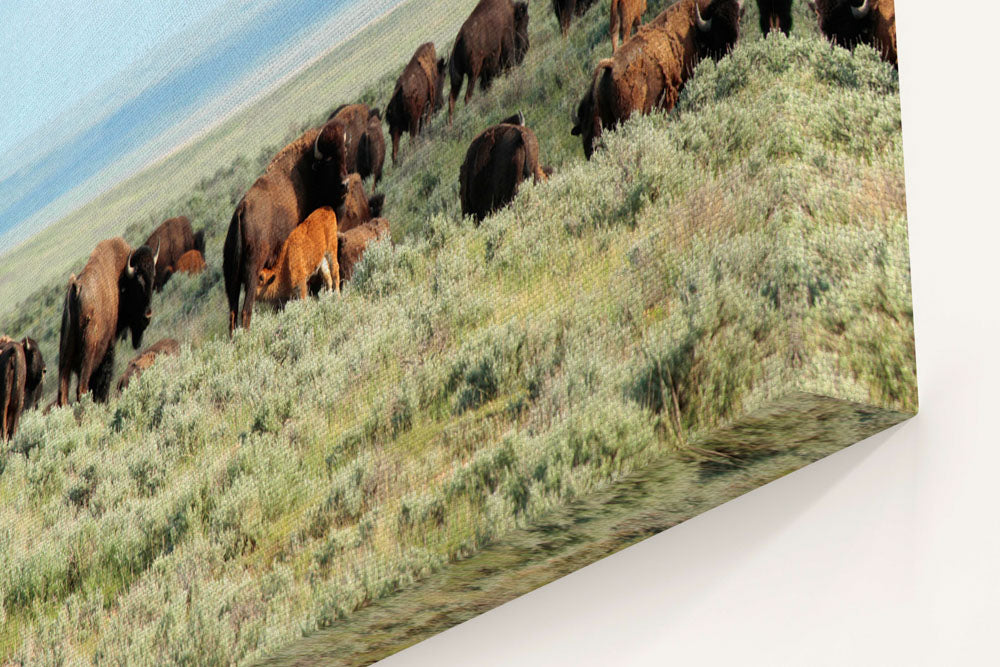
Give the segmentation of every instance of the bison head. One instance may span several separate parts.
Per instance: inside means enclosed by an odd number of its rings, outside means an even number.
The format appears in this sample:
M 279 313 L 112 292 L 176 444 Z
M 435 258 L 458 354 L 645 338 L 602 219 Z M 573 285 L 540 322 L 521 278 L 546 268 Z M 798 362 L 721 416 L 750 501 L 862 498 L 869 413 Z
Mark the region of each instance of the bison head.
M 738 0 L 711 0 L 709 4 L 705 9 L 701 9 L 702 0 L 694 0 L 695 20 L 697 28 L 697 39 L 700 56 L 717 59 L 727 54 L 737 43 L 739 36 L 740 16 L 742 9 L 742 2 Z
M 528 7 L 527 2 L 519 2 L 514 5 L 514 52 L 515 62 L 518 66 L 522 63 L 528 51 L 529 47 L 528 22 L 529 24 Z
M 142 246 L 130 253 L 125 269 L 120 277 L 119 329 L 124 337 L 126 329 L 131 330 L 133 346 L 137 350 L 141 345 L 142 337 L 152 318 L 151 303 L 154 284 L 155 268 L 159 253 L 159 245 L 155 252 L 147 246 Z
M 347 164 L 347 148 L 350 141 L 348 126 L 339 120 L 333 120 L 326 123 L 317 136 L 314 148 L 313 169 L 315 173 L 317 190 L 320 194 L 318 205 L 336 205 L 341 202 L 345 193 L 348 175 Z
M 835 43 L 846 48 L 852 48 L 862 42 L 870 41 L 874 28 L 874 18 L 871 11 L 872 7 L 872 0 L 817 0 L 813 8 L 818 16 L 820 31 Z
M 573 117 L 572 135 L 581 137 L 585 156 L 589 160 L 594 152 L 598 140 L 601 136 L 603 128 L 598 111 L 596 97 L 596 90 L 598 83 L 605 76 L 610 74 L 613 62 L 610 58 L 599 62 L 590 86 L 581 100 Z

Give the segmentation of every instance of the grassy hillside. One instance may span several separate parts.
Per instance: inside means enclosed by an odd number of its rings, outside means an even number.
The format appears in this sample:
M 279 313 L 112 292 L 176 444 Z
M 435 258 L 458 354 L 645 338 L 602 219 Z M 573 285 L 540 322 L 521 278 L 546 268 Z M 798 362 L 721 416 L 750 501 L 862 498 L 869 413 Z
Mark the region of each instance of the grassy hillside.
M 168 334 L 190 343 L 110 403 L 28 414 L 10 452 L 0 454 L 0 656 L 33 664 L 80 660 L 214 664 L 254 660 L 317 628 L 323 628 L 564 505 L 655 461 L 682 487 L 780 452 L 767 433 L 708 442 L 707 431 L 772 399 L 788 379 L 789 351 L 807 376 L 832 377 L 831 394 L 904 412 L 916 410 L 897 75 L 869 49 L 832 50 L 800 15 L 800 37 L 759 39 L 752 7 L 741 47 L 718 64 L 702 62 L 675 112 L 634 119 L 607 138 L 607 149 L 586 163 L 568 120 L 597 60 L 609 53 L 606 1 L 599 4 L 561 41 L 547 0 L 531 2 L 531 50 L 524 65 L 458 112 L 452 129 L 440 115 L 423 138 L 404 144 L 400 166 L 386 170 L 387 211 L 395 242 L 376 245 L 342 295 L 294 304 L 281 313 L 259 312 L 252 329 L 228 341 L 220 271 L 221 244 L 233 206 L 274 150 L 240 159 L 200 181 L 187 197 L 154 219 L 181 212 L 206 229 L 211 270 L 197 279 L 176 278 L 156 300 L 149 342 Z M 476 227 L 458 216 L 458 165 L 474 133 L 520 108 L 539 136 L 543 160 L 557 169 L 549 184 L 525 186 L 513 206 Z M 52 350 L 62 280 L 48 286 L 9 330 L 39 335 Z M 395 74 L 366 87 L 360 97 L 383 106 Z M 788 312 L 796 313 L 809 335 L 788 341 Z M 726 498 L 721 493 L 689 505 L 692 514 Z M 806 255 L 794 256 L 786 239 L 805 240 Z M 127 232 L 133 241 L 147 231 L 139 224 Z

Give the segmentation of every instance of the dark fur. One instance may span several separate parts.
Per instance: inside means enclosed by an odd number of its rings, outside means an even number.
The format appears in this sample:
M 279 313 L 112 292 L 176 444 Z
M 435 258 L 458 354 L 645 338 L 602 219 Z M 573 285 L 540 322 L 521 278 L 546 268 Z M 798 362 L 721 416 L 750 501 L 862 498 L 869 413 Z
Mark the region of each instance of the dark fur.
M 423 126 L 437 110 L 443 106 L 443 91 L 446 64 L 443 58 L 437 59 L 434 43 L 428 42 L 419 47 L 397 80 L 393 94 L 386 108 L 386 120 L 389 127 L 392 144 L 392 156 L 394 165 L 397 159 L 400 138 L 403 132 L 408 132 L 412 138 L 416 136 L 422 131 Z
M 180 344 L 175 339 L 163 339 L 150 346 L 130 361 L 117 384 L 117 389 L 119 393 L 125 390 L 132 381 L 136 379 L 155 362 L 156 358 L 162 355 L 169 356 L 176 356 L 180 351 Z
M 470 145 L 460 171 L 460 190 L 462 214 L 473 216 L 477 223 L 491 213 L 508 205 L 516 195 L 521 183 L 528 178 L 534 178 L 536 182 L 547 180 L 547 172 L 540 167 L 538 141 L 533 132 L 524 125 L 523 117 L 519 114 L 489 128 L 476 137 Z
M 793 25 L 792 0 L 757 0 L 761 33 L 766 36 L 770 31 L 776 29 L 782 31 L 785 35 L 789 35 Z
M 471 98 L 477 82 L 484 91 L 490 87 L 493 79 L 512 67 L 521 64 L 529 48 L 528 25 L 528 7 L 526 2 L 515 3 L 510 0 L 480 0 L 458 33 L 449 62 L 450 89 L 449 104 L 449 124 L 453 117 L 455 102 L 464 82 L 468 78 L 465 99 L 466 105 Z
M 336 208 L 337 223 L 338 231 L 347 231 L 381 215 L 384 202 L 384 194 L 375 194 L 369 197 L 365 193 L 364 186 L 359 174 L 351 174 L 348 178 L 347 193 L 341 205 Z
M 174 270 L 174 264 L 187 251 L 198 248 L 199 243 L 204 248 L 204 231 L 194 233 L 188 218 L 182 216 L 166 220 L 151 234 L 144 244 L 155 252 L 159 251 L 154 288 L 158 293 L 170 278 Z
M 5 338 L 0 344 L 0 441 L 6 442 L 13 438 L 22 413 L 24 409 L 26 389 L 26 362 L 23 344 Z
M 236 327 L 241 293 L 244 291 L 241 326 L 249 328 L 256 296 L 256 287 L 260 270 L 273 264 L 281 247 L 292 230 L 315 209 L 332 203 L 342 197 L 342 186 L 338 183 L 334 185 L 322 181 L 313 170 L 313 152 L 318 130 L 310 130 L 282 150 L 272 161 L 265 172 L 251 187 L 234 211 L 224 245 L 223 270 L 229 307 L 229 329 L 231 335 Z
M 58 405 L 67 405 L 72 374 L 78 375 L 77 400 L 90 390 L 96 402 L 107 400 L 114 365 L 115 343 L 131 332 L 133 347 L 138 350 L 144 332 L 152 318 L 151 303 L 155 270 L 154 252 L 144 245 L 133 252 L 122 238 L 114 238 L 98 244 L 80 275 L 70 277 L 64 303 L 59 352 L 59 383 Z
M 813 7 L 817 15 L 821 32 L 832 42 L 847 49 L 852 49 L 859 44 L 867 44 L 880 52 L 883 58 L 894 66 L 898 63 L 897 59 L 894 4 L 894 0 L 871 0 L 871 8 L 867 16 L 857 19 L 851 12 L 852 6 L 857 7 L 862 4 L 862 0 L 815 0 Z
M 36 341 L 31 338 L 24 338 L 21 342 L 25 354 L 27 371 L 26 377 L 24 411 L 30 410 L 38 407 L 43 393 L 44 379 L 47 369 L 40 349 Z
M 378 110 L 372 110 L 365 104 L 351 104 L 338 108 L 320 131 L 314 150 L 320 159 L 315 163 L 318 176 L 330 189 L 343 182 L 349 173 L 359 173 L 363 179 L 373 176 L 373 186 L 377 185 L 382 175 L 385 153 L 385 143 L 381 125 L 381 117 Z M 340 202 L 334 201 L 328 204 L 335 206 Z
M 648 113 L 655 108 L 672 110 L 686 82 L 700 59 L 706 57 L 719 58 L 733 48 L 738 40 L 740 7 L 737 0 L 698 0 L 702 19 L 712 22 L 710 32 L 702 32 L 697 25 L 695 0 L 680 0 L 644 26 L 642 30 L 620 47 L 614 56 L 598 63 L 589 86 L 577 108 L 572 133 L 581 137 L 585 156 L 590 158 L 604 129 L 612 129 L 635 113 Z
M 553 11 L 560 28 L 563 37 L 567 36 L 573 16 L 583 16 L 590 7 L 594 4 L 595 0 L 552 0 Z

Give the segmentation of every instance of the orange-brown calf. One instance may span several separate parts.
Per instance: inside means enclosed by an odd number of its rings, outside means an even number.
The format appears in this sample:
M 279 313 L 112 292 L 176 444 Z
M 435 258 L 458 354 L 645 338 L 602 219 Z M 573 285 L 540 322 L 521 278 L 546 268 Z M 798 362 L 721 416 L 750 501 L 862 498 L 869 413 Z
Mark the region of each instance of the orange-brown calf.
M 201 273 L 206 269 L 206 264 L 203 254 L 197 250 L 189 250 L 182 255 L 174 264 L 173 269 L 173 273 L 187 273 L 191 275 L 196 275 Z
M 282 247 L 274 267 L 261 269 L 258 276 L 257 298 L 282 303 L 294 298 L 305 298 L 308 293 L 309 278 L 319 273 L 327 289 L 340 291 L 337 259 L 338 249 L 337 218 L 333 208 L 323 207 L 310 214 L 303 223 L 294 229 Z
M 641 19 L 647 8 L 647 0 L 612 0 L 611 8 L 610 29 L 613 53 L 617 51 L 620 34 L 622 42 L 627 41 L 631 36 L 641 25 Z

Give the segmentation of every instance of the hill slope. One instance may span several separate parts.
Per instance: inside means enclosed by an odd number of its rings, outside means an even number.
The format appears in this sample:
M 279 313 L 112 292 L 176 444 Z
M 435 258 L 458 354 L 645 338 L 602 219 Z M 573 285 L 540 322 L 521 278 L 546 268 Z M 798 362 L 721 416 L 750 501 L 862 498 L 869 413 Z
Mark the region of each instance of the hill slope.
M 654 461 L 681 490 L 779 454 L 767 432 L 705 443 L 707 431 L 774 398 L 787 360 L 783 299 L 795 299 L 811 334 L 798 350 L 807 373 L 837 378 L 831 394 L 893 409 L 883 424 L 916 409 L 897 77 L 869 48 L 850 54 L 808 37 L 749 39 L 721 63 L 702 62 L 674 114 L 632 119 L 588 164 L 568 121 L 594 61 L 610 51 L 604 2 L 573 27 L 568 44 L 559 38 L 548 2 L 532 1 L 532 48 L 524 65 L 460 112 L 452 129 L 438 116 L 425 137 L 405 146 L 401 165 L 387 171 L 387 209 L 396 242 L 376 245 L 341 298 L 325 297 L 256 316 L 253 329 L 227 341 L 217 258 L 232 206 L 266 159 L 241 160 L 202 182 L 181 209 L 207 230 L 212 270 L 196 280 L 174 279 L 157 303 L 151 338 L 183 332 L 184 352 L 150 371 L 120 399 L 27 416 L 10 453 L 0 454 L 0 655 L 32 662 L 66 659 L 215 663 L 256 659 L 316 628 L 324 627 L 569 502 L 590 495 Z M 512 207 L 475 227 L 458 217 L 457 174 L 464 148 L 476 131 L 518 108 L 539 135 L 544 161 L 558 167 L 549 184 L 525 187 Z M 366 100 L 385 101 L 393 80 L 387 76 L 362 95 Z M 690 516 L 726 498 L 723 491 L 685 504 Z M 806 239 L 809 256 L 788 257 L 782 238 Z M 58 285 L 32 322 L 49 321 L 59 295 Z M 768 480 L 796 466 L 785 462 L 760 473 Z M 834 444 L 809 442 L 818 456 Z

